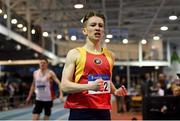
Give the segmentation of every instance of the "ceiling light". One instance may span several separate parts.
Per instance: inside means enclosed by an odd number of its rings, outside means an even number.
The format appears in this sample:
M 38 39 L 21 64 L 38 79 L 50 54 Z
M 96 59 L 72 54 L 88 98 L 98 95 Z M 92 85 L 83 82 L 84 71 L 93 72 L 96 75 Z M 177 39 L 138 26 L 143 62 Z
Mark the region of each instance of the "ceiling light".
M 158 36 L 154 36 L 153 39 L 155 40 L 159 40 L 161 38 Z
M 76 41 L 77 37 L 73 35 L 72 37 L 71 35 L 71 40 L 74 41 Z
M 85 6 L 82 4 L 76 4 L 75 3 L 74 8 L 79 9 L 83 8 Z
M 123 43 L 126 44 L 128 43 L 128 39 L 123 39 Z
M 48 32 L 43 32 L 43 37 L 48 37 Z
M 23 24 L 18 24 L 17 26 L 18 28 L 22 28 L 23 26 Z
M 120 66 L 120 70 L 123 70 L 125 68 L 122 66 Z
M 167 26 L 163 26 L 160 28 L 163 32 L 164 31 L 168 30 L 168 27 Z
M 17 44 L 19 45 L 16 45 L 16 49 L 19 50 L 21 50 L 21 45 Z
M 0 14 L 3 12 L 1 8 L 0 10 Z
M 40 55 L 38 53 L 34 53 L 34 57 L 38 58 L 37 57 Z
M 59 33 L 57 36 L 57 39 L 61 39 L 62 37 L 61 33 L 60 35 Z
M 113 35 L 112 34 L 108 34 L 107 33 L 106 38 L 110 38 L 109 39 L 113 37 Z
M 158 70 L 159 68 L 159 66 L 155 66 L 155 69 Z
M 4 14 L 3 17 L 5 19 L 7 19 L 7 14 Z
M 27 27 L 23 27 L 23 31 L 26 32 L 27 31 Z
M 110 42 L 110 39 L 105 39 L 105 42 L 108 43 Z
M 31 32 L 33 34 L 35 34 L 35 29 L 32 29 Z
M 146 44 L 147 42 L 147 40 L 143 39 L 141 41 L 142 44 Z
M 169 20 L 176 20 L 177 18 L 177 16 L 175 15 L 171 15 L 170 17 L 169 15 Z
M 11 22 L 13 24 L 17 24 L 17 19 L 12 19 Z

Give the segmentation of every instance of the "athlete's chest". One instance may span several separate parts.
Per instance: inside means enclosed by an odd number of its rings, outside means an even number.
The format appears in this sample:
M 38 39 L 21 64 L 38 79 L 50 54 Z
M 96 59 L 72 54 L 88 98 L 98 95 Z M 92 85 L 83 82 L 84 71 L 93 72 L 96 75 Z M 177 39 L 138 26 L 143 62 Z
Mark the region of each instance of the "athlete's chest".
M 86 59 L 85 66 L 86 70 L 93 70 L 91 71 L 98 70 L 109 70 L 110 66 L 109 62 L 108 62 L 107 58 L 104 54 L 96 55 L 88 53 L 86 55 Z
M 35 79 L 36 83 L 49 83 L 50 80 L 51 82 L 51 77 L 49 72 L 43 73 L 38 72 L 38 73 L 35 74 Z

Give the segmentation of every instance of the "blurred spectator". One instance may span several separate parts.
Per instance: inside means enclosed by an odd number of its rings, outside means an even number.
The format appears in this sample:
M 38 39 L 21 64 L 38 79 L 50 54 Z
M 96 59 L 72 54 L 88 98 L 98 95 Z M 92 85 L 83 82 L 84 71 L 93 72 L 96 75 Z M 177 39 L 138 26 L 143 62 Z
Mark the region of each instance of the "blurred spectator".
M 161 87 L 166 93 L 167 89 L 167 85 L 169 82 L 166 77 L 166 75 L 161 73 L 160 75 L 159 73 L 159 81 L 158 81 L 161 85 Z
M 4 89 L 3 85 L 4 84 L 0 82 L 0 96 L 4 95 L 3 94 Z
M 172 88 L 173 96 L 180 96 L 180 86 L 175 86 L 173 87 Z
M 116 96 L 117 110 L 118 112 L 122 112 L 126 111 L 125 97 L 120 96 Z M 115 75 L 115 78 L 113 82 L 115 87 L 118 88 L 120 88 L 123 84 L 125 87 L 126 83 L 126 80 L 124 79 L 121 80 L 119 75 Z
M 162 88 L 160 83 L 157 83 L 156 87 L 157 89 L 157 96 L 164 96 L 164 90 Z
M 145 84 L 146 79 L 144 75 L 141 75 L 140 78 L 141 90 L 141 95 L 144 96 L 145 96 L 145 88 L 146 82 Z
M 29 82 L 30 84 L 31 77 L 26 76 L 23 78 L 17 73 L 5 73 L 0 79 L 0 110 L 4 111 L 7 110 L 14 108 L 17 108 L 21 106 L 24 106 L 24 102 L 25 98 L 29 92 L 30 86 Z
M 15 88 L 13 84 L 14 83 L 9 83 L 8 86 L 8 90 L 10 95 L 9 96 L 9 102 L 11 107 L 14 107 L 14 98 L 15 92 Z
M 173 92 L 173 96 L 175 96 L 175 98 L 174 102 L 170 105 L 163 105 L 161 109 L 160 108 L 160 113 L 161 111 L 162 115 L 166 116 L 167 114 L 169 117 L 169 119 L 177 120 L 180 119 L 180 114 L 179 116 L 180 108 L 180 102 L 179 104 L 180 100 L 180 86 L 173 86 L 172 90 Z
M 118 112 L 122 112 L 122 106 L 121 102 L 122 98 L 120 96 L 116 96 L 117 110 Z M 115 87 L 118 88 L 122 87 L 121 86 L 120 77 L 119 75 L 115 75 L 115 78 L 113 82 Z
M 143 75 L 142 74 L 140 78 L 141 82 L 141 90 L 142 96 L 150 96 L 152 92 L 153 84 L 152 80 L 151 79 L 150 74 L 147 73 L 145 76 Z
M 0 91 L 4 90 L 3 89 L 3 84 L 0 80 Z
M 173 95 L 173 89 L 176 85 L 177 86 L 175 82 L 174 81 L 170 83 L 170 87 L 166 90 L 166 95 Z

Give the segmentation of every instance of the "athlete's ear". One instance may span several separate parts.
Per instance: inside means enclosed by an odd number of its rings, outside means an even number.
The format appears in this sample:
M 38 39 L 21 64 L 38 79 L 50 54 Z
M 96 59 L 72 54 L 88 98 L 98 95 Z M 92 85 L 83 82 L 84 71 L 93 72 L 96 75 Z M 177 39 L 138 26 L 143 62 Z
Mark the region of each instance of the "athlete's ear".
M 84 26 L 82 29 L 83 34 L 86 36 L 87 34 L 87 30 Z

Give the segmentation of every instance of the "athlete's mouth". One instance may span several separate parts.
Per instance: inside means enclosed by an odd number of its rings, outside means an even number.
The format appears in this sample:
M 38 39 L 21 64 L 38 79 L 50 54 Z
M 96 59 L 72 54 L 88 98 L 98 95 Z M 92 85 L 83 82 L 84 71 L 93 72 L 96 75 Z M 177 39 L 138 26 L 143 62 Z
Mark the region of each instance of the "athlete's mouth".
M 101 34 L 97 32 L 98 33 L 93 34 L 96 36 L 100 36 Z

